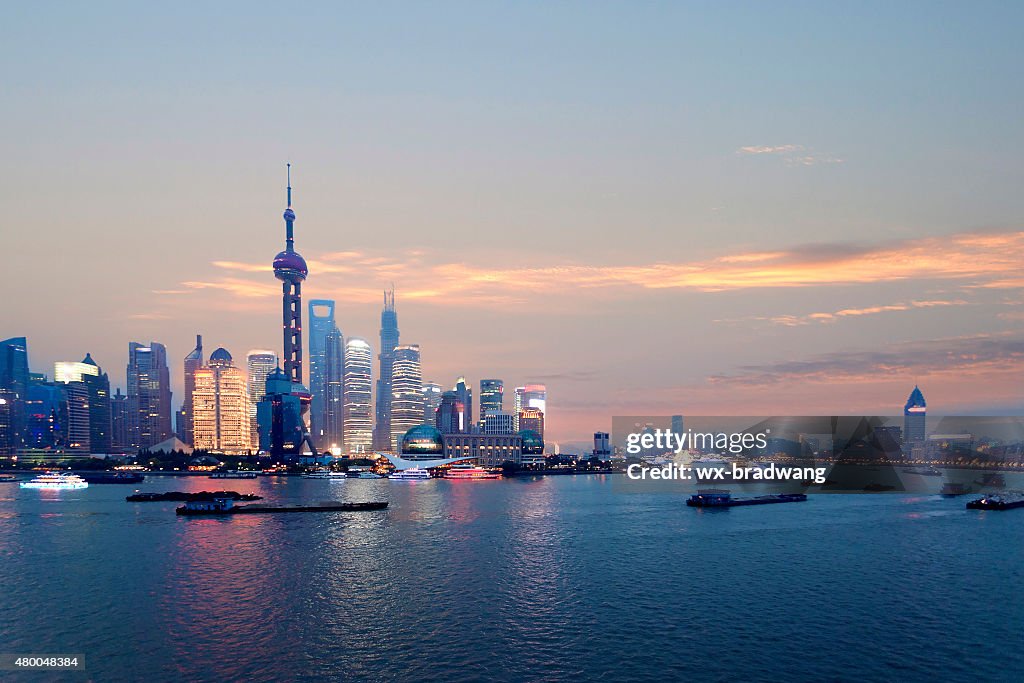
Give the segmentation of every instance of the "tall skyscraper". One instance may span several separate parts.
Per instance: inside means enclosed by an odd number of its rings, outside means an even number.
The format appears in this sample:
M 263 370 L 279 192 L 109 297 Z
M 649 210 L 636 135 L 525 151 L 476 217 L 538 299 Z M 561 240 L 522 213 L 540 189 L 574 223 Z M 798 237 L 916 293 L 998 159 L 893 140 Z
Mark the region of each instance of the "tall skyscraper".
M 265 393 L 267 376 L 276 368 L 278 363 L 276 354 L 272 351 L 255 349 L 248 352 L 246 359 L 248 389 L 252 435 L 251 440 L 254 445 L 259 442 L 258 429 L 256 414 L 256 407 L 263 398 Z
M 290 183 L 290 164 L 288 164 L 287 207 L 283 214 L 286 226 L 286 249 L 277 254 L 273 262 L 274 276 L 282 282 L 282 300 L 284 347 L 284 373 L 291 384 L 291 394 L 299 400 L 302 436 L 298 446 L 299 452 L 304 441 L 315 454 L 315 447 L 306 426 L 305 417 L 308 412 L 311 398 L 308 390 L 303 384 L 303 366 L 301 285 L 308 275 L 308 268 L 304 258 L 294 250 L 294 226 L 295 214 L 292 208 L 292 189 Z M 280 400 L 273 405 L 284 405 Z
M 472 390 L 464 377 L 459 377 L 453 389 L 457 396 L 464 406 L 467 425 L 466 431 L 469 431 L 469 424 L 473 419 L 473 403 Z
M 193 413 L 194 447 L 198 449 L 237 455 L 247 454 L 251 449 L 251 420 L 245 372 L 234 366 L 232 357 L 225 349 L 219 348 L 211 354 L 208 365 L 195 372 L 195 385 L 193 395 Z
M 903 450 L 905 457 L 910 457 L 915 449 L 923 446 L 926 435 L 926 402 L 920 388 L 916 385 L 909 396 L 904 409 Z
M 112 427 L 110 386 L 108 375 L 102 372 L 88 352 L 86 356 L 81 362 L 69 362 L 59 361 L 55 363 L 54 378 L 56 383 L 83 383 L 87 391 L 87 403 L 89 438 L 89 448 L 92 454 L 110 454 L 112 445 L 111 437 Z
M 423 387 L 424 417 L 423 422 L 429 425 L 434 425 L 436 421 L 436 412 L 441 403 L 443 391 L 441 385 L 433 382 L 424 382 Z
M 61 384 L 65 393 L 67 405 L 66 440 L 63 451 L 85 455 L 91 452 L 90 436 L 89 387 L 82 381 L 73 381 Z
M 545 414 L 538 408 L 525 407 L 520 410 L 518 424 L 521 432 L 528 430 L 534 432 L 543 440 L 544 432 Z
M 361 338 L 350 337 L 345 344 L 343 394 L 344 411 L 343 415 L 344 449 L 351 456 L 369 455 L 373 449 L 373 430 L 371 395 L 372 387 L 372 352 L 369 344 Z
M 384 307 L 381 314 L 379 365 L 373 444 L 374 450 L 391 450 L 393 442 L 391 425 L 392 411 L 392 372 L 395 355 L 395 350 L 398 346 L 400 337 L 395 306 L 394 289 L 384 291 Z
M 324 352 L 326 381 L 325 406 L 325 419 L 322 450 L 329 448 L 334 454 L 339 455 L 344 451 L 344 369 L 345 361 L 344 352 L 345 348 L 342 333 L 336 329 L 326 335 Z
M 130 341 L 127 375 L 129 422 L 129 439 L 133 448 L 147 448 L 171 437 L 171 392 L 166 350 L 163 344 L 152 342 L 148 345 Z
M 131 449 L 131 443 L 129 433 L 129 425 L 130 421 L 128 407 L 129 403 L 127 395 L 121 393 L 120 387 L 111 398 L 111 450 L 115 453 L 128 453 Z
M 420 360 L 420 349 L 417 344 L 396 346 L 394 356 L 391 387 L 392 394 L 391 413 L 392 452 L 400 452 L 402 436 L 411 428 L 422 424 L 423 414 L 422 379 Z
M 317 299 L 309 301 L 309 344 L 310 376 L 309 387 L 312 399 L 310 415 L 310 430 L 320 450 L 341 445 L 343 434 L 341 429 L 343 405 L 341 399 L 341 390 L 343 379 L 343 339 L 335 320 L 335 304 L 334 300 Z
M 499 379 L 484 379 L 480 381 L 480 393 L 479 397 L 480 403 L 479 421 L 482 425 L 488 412 L 499 412 L 503 411 L 503 380 Z
M 204 366 L 204 358 L 202 342 L 202 336 L 197 334 L 195 348 L 184 358 L 184 395 L 182 404 L 178 414 L 178 421 L 177 430 L 180 440 L 191 447 L 194 442 L 192 422 L 193 400 L 193 393 L 195 385 L 195 373 Z
M 13 337 L 0 342 L 0 391 L 6 392 L 5 399 L 6 426 L 0 427 L 4 432 L 0 435 L 0 439 L 9 444 L 12 451 L 23 444 L 27 422 L 24 407 L 29 381 L 29 368 L 27 356 L 27 341 L 25 337 Z
M 523 408 L 536 408 L 546 415 L 546 389 L 545 385 L 539 384 L 528 384 L 524 386 L 516 387 L 514 398 L 514 413 L 516 423 L 515 428 L 517 432 L 529 428 L 522 425 L 519 421 Z

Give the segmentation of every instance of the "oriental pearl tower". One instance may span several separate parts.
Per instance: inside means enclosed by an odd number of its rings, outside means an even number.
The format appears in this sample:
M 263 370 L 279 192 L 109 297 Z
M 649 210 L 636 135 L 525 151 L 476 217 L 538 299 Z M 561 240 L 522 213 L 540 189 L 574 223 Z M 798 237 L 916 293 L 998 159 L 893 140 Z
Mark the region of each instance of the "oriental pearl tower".
M 286 249 L 277 254 L 273 262 L 275 277 L 282 281 L 282 301 L 284 348 L 284 372 L 293 387 L 291 393 L 299 398 L 301 403 L 302 440 L 308 444 L 312 453 L 317 455 L 307 429 L 305 417 L 308 413 L 311 399 L 310 391 L 303 384 L 302 352 L 301 285 L 308 275 L 308 267 L 303 257 L 294 250 L 294 226 L 295 214 L 292 208 L 292 190 L 290 182 L 290 162 L 287 166 L 287 207 L 283 214 L 286 227 Z M 301 441 L 298 445 L 301 451 Z

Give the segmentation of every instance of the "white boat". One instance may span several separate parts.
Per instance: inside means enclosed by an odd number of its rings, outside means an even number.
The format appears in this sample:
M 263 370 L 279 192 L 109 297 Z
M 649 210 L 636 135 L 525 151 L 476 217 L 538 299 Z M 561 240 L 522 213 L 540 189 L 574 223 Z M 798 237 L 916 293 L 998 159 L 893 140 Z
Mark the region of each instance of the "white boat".
M 312 479 L 323 479 L 335 481 L 343 481 L 347 478 L 347 474 L 345 472 L 325 471 L 311 471 L 303 474 L 301 478 Z
M 384 478 L 380 475 L 367 469 L 358 469 L 350 468 L 347 473 L 347 478 L 366 479 L 377 479 Z
M 414 467 L 412 468 L 393 472 L 389 477 L 389 479 L 396 480 L 426 480 L 431 478 L 429 470 L 422 468 Z
M 20 483 L 20 488 L 49 489 L 53 490 L 76 489 L 88 488 L 88 483 L 77 475 L 51 472 L 47 472 L 29 481 Z

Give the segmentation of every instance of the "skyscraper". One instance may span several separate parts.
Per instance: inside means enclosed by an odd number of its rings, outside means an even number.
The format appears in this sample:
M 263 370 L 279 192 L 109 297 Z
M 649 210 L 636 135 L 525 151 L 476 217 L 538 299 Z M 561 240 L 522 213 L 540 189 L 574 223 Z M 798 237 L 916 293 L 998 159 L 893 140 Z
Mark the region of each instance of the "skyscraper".
M 246 358 L 247 376 L 247 381 L 249 400 L 252 436 L 251 440 L 254 445 L 259 442 L 258 429 L 256 414 L 256 407 L 263 398 L 265 393 L 267 376 L 276 368 L 278 363 L 276 354 L 271 350 L 249 350 Z
M 309 349 L 310 371 L 309 387 L 312 400 L 310 414 L 310 430 L 318 447 L 322 450 L 334 444 L 339 446 L 343 436 L 340 429 L 342 404 L 340 398 L 343 371 L 341 359 L 343 355 L 343 340 L 335 320 L 335 301 L 326 299 L 309 300 Z M 328 353 L 333 354 L 332 358 L 328 358 Z M 333 338 L 329 346 L 328 338 Z
M 465 407 L 454 390 L 443 392 L 440 404 L 436 412 L 435 423 L 436 428 L 443 434 L 452 434 L 468 432 L 468 417 L 465 411 Z
M 372 415 L 371 395 L 372 387 L 372 352 L 369 344 L 361 338 L 350 337 L 345 344 L 343 395 L 344 410 L 343 415 L 344 449 L 351 456 L 367 455 L 373 450 Z
M 926 402 L 920 388 L 916 385 L 909 396 L 904 409 L 903 450 L 905 457 L 911 456 L 915 448 L 920 448 L 924 444 L 926 432 Z
M 473 405 L 472 390 L 464 377 L 459 377 L 453 389 L 456 393 L 459 400 L 463 404 L 465 411 L 466 427 L 466 431 L 469 431 L 470 424 L 473 419 Z
M 128 398 L 118 387 L 116 392 L 111 398 L 111 450 L 115 453 L 125 453 L 131 450 L 131 445 L 128 426 L 130 421 L 128 407 Z
M 482 421 L 481 427 L 484 434 L 493 435 L 505 435 L 515 433 L 514 426 L 515 422 L 512 414 L 498 410 L 491 410 L 487 412 Z
M 55 382 L 65 384 L 81 382 L 85 385 L 87 393 L 87 404 L 90 453 L 95 454 L 107 454 L 111 452 L 112 443 L 111 439 L 112 427 L 110 386 L 108 375 L 102 372 L 88 352 L 82 362 L 65 362 L 59 361 L 55 363 L 54 374 Z
M 525 407 L 520 410 L 519 417 L 519 423 L 520 431 L 524 431 L 528 430 L 536 433 L 542 440 L 544 436 L 545 422 L 545 414 L 538 408 Z
M 392 373 L 391 390 L 392 394 L 391 413 L 392 452 L 400 452 L 402 436 L 411 428 L 422 424 L 423 412 L 422 378 L 420 360 L 420 349 L 418 345 L 400 345 L 395 349 Z
M 193 401 L 192 397 L 195 385 L 195 373 L 203 367 L 204 363 L 202 336 L 197 334 L 195 348 L 184 358 L 184 395 L 182 404 L 178 414 L 178 420 L 177 431 L 182 442 L 190 446 L 194 444 L 192 421 Z
M 441 403 L 443 391 L 441 385 L 433 382 L 424 382 L 423 387 L 424 417 L 424 424 L 434 425 L 436 421 L 436 412 Z
M 392 413 L 392 372 L 396 348 L 399 344 L 399 331 L 395 306 L 394 289 L 384 291 L 384 305 L 381 316 L 379 364 L 373 444 L 374 450 L 391 450 L 393 442 L 391 423 Z
M 247 454 L 251 448 L 251 419 L 245 373 L 234 365 L 231 355 L 224 348 L 219 348 L 211 354 L 208 365 L 195 372 L 195 385 L 193 395 L 193 413 L 194 447 L 198 449 L 238 455 Z
M 480 403 L 479 421 L 482 425 L 488 412 L 501 412 L 503 409 L 503 380 L 499 379 L 482 379 L 480 382 L 480 393 L 479 397 Z
M 304 441 L 312 452 L 316 452 L 305 422 L 305 416 L 308 412 L 311 398 L 309 392 L 303 384 L 302 349 L 302 322 L 301 285 L 308 275 L 308 267 L 303 257 L 294 250 L 294 226 L 295 214 L 292 208 L 292 189 L 290 183 L 290 164 L 288 164 L 287 207 L 283 214 L 286 225 L 286 249 L 277 254 L 273 262 L 274 276 L 282 282 L 282 300 L 284 347 L 284 373 L 291 385 L 290 393 L 298 398 L 300 407 L 301 438 L 298 447 L 299 452 Z M 275 401 L 274 405 L 283 405 L 282 401 Z M 281 383 L 275 383 L 274 387 L 279 387 Z
M 0 439 L 9 444 L 11 449 L 15 449 L 23 443 L 27 421 L 24 407 L 29 381 L 29 367 L 27 357 L 27 341 L 25 337 L 13 337 L 0 342 L 0 391 L 6 392 L 4 400 L 6 419 Z
M 155 342 L 146 345 L 136 342 L 130 342 L 127 370 L 128 405 L 129 419 L 128 428 L 130 444 L 136 448 L 147 448 L 171 437 L 171 399 L 170 382 L 165 345 Z
M 344 449 L 344 367 L 345 363 L 343 335 L 336 327 L 325 338 L 324 356 L 326 381 L 324 399 L 325 406 L 321 450 L 330 449 L 335 455 L 340 455 Z

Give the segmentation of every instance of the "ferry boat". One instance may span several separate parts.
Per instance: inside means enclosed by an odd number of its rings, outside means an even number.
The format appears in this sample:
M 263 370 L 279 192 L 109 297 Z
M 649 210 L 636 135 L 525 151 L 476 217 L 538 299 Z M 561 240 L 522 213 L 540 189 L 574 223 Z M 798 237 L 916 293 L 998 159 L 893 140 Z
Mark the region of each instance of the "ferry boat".
M 500 478 L 501 474 L 496 472 L 492 472 L 478 466 L 475 466 L 469 463 L 454 463 L 444 476 L 445 479 L 451 479 L 462 480 L 495 479 Z
M 212 472 L 209 476 L 210 478 L 219 479 L 254 479 L 258 477 L 259 473 L 254 471 L 227 470 L 227 471 Z
M 413 468 L 393 472 L 389 477 L 389 479 L 396 480 L 426 480 L 431 478 L 429 470 L 423 468 L 413 467 Z
M 344 472 L 340 472 L 322 470 L 318 471 L 305 472 L 302 476 L 302 478 L 309 479 L 325 479 L 335 481 L 343 481 L 349 476 Z
M 54 490 L 77 489 L 87 488 L 89 484 L 78 475 L 52 472 L 47 472 L 31 480 L 20 484 L 21 488 L 47 489 Z
M 383 476 L 367 469 L 355 468 L 350 468 L 347 473 L 347 478 L 368 479 L 378 479 L 383 478 Z

